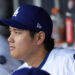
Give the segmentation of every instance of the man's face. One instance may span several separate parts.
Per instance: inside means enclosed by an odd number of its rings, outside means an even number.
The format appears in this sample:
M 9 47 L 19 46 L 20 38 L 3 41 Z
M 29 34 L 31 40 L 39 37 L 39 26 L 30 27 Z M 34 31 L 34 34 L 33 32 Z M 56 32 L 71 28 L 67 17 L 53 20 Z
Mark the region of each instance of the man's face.
M 22 30 L 11 27 L 10 26 L 10 31 L 11 33 L 9 38 L 8 39 L 10 47 L 10 52 L 12 57 L 18 59 L 23 59 L 21 60 L 27 59 L 32 55 L 34 55 L 32 54 L 36 51 L 34 51 L 36 47 L 36 45 L 35 40 L 30 37 L 30 32 L 26 30 Z

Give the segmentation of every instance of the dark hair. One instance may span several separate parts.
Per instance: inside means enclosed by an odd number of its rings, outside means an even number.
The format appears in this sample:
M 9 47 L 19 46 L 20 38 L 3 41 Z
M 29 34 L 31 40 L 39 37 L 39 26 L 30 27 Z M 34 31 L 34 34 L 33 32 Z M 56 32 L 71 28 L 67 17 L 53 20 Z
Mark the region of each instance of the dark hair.
M 44 41 L 44 45 L 45 49 L 49 52 L 50 51 L 54 48 L 54 38 L 53 40 L 50 36 L 46 36 Z M 34 37 L 34 35 L 39 32 L 32 30 L 30 30 L 30 35 L 33 39 Z

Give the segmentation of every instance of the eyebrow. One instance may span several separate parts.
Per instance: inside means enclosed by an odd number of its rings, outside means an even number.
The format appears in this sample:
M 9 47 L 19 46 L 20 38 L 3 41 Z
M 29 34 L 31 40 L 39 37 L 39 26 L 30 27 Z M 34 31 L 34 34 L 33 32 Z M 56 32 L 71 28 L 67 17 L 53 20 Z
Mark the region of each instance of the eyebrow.
M 15 28 L 9 28 L 9 31 L 13 31 L 11 30 L 16 31 L 23 31 L 21 29 Z

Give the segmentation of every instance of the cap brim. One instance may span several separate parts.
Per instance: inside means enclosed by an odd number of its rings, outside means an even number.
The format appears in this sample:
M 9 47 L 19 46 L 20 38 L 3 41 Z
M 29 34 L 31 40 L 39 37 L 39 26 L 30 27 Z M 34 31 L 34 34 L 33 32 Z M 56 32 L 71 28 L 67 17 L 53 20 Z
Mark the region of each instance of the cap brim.
M 8 19 L 5 20 L 0 20 L 0 24 L 3 25 L 16 28 L 21 29 L 25 29 L 23 30 L 28 29 L 29 31 L 29 28 L 32 29 L 26 25 L 24 25 L 14 20 Z

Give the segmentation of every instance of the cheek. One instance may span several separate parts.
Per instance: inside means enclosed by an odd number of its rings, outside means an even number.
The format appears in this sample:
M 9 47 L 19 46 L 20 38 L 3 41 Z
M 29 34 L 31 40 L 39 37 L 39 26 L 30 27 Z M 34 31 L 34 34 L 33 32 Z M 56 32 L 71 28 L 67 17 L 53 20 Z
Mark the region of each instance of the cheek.
M 31 41 L 30 39 L 26 38 L 19 38 L 21 39 L 17 39 L 15 44 L 18 49 L 21 50 L 25 50 L 30 47 L 32 42 Z
M 26 57 L 27 59 L 27 57 L 31 52 L 33 48 L 32 49 L 32 45 L 33 41 L 29 38 L 28 37 L 22 38 L 19 37 L 19 38 L 15 40 L 15 45 L 16 49 L 15 49 L 13 54 L 16 55 L 17 58 L 23 59 L 23 57 Z

